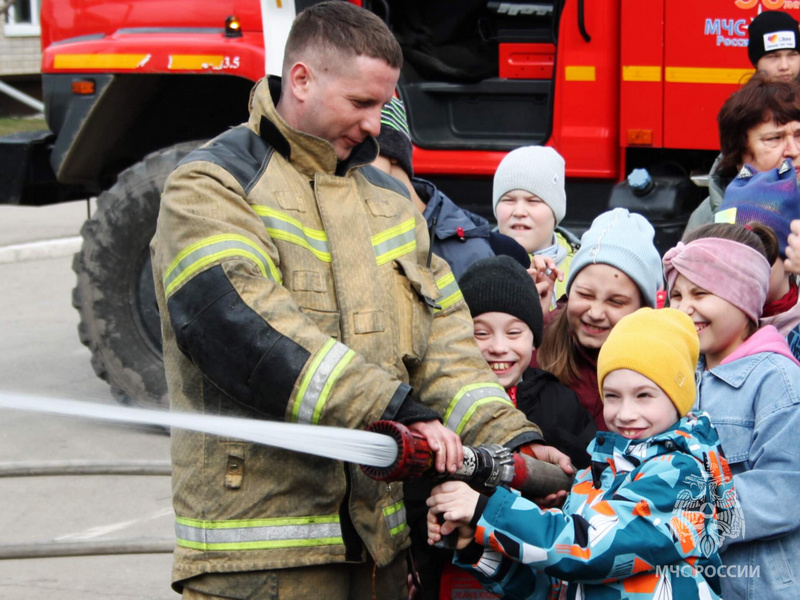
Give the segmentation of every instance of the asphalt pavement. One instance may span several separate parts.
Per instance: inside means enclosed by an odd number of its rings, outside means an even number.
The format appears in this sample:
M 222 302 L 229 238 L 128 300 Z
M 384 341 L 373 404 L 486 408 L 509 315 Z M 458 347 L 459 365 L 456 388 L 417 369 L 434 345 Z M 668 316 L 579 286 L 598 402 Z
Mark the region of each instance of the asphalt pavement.
M 130 426 L 2 409 L 0 420 L 0 598 L 14 600 L 88 600 L 112 598 L 169 600 L 179 597 L 169 588 L 172 557 L 170 553 L 122 554 L 69 557 L 10 559 L 3 557 L 20 548 L 34 546 L 47 554 L 49 549 L 71 544 L 170 544 L 175 537 L 169 476 L 94 475 L 90 476 L 3 476 L 8 467 L 40 465 L 54 461 L 169 461 L 169 437 L 164 433 Z M 71 305 L 71 292 L 76 280 L 71 268 L 72 254 L 80 248 L 79 230 L 87 215 L 86 201 L 39 207 L 0 206 L 0 392 L 22 393 L 116 405 L 106 384 L 93 375 L 89 351 L 80 344 L 77 333 L 78 315 Z

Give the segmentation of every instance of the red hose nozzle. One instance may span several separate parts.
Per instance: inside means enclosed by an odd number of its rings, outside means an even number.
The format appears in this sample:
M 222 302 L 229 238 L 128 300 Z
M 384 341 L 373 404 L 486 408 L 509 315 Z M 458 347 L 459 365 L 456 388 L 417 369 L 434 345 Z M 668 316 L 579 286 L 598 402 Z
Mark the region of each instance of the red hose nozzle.
M 415 479 L 419 477 L 432 466 L 434 456 L 425 438 L 399 423 L 386 420 L 381 420 L 374 423 L 367 428 L 368 431 L 387 435 L 395 439 L 398 445 L 398 453 L 395 462 L 387 467 L 361 466 L 363 472 L 371 478 L 380 481 L 402 481 Z

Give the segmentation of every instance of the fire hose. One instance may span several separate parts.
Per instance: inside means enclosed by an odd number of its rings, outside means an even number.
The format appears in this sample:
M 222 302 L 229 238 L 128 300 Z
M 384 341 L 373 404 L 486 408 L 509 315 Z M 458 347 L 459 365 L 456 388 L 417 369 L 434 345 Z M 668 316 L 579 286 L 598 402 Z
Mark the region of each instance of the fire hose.
M 569 490 L 573 478 L 559 467 L 495 444 L 463 446 L 464 464 L 454 473 L 438 474 L 433 467 L 435 456 L 424 437 L 394 421 L 377 421 L 365 431 L 322 426 L 271 422 L 251 419 L 106 406 L 84 402 L 0 393 L 0 407 L 103 420 L 172 427 L 224 436 L 358 464 L 366 475 L 378 481 L 408 481 L 422 477 L 460 480 L 481 491 L 491 490 L 499 486 L 510 486 L 530 498 L 543 497 L 560 490 Z

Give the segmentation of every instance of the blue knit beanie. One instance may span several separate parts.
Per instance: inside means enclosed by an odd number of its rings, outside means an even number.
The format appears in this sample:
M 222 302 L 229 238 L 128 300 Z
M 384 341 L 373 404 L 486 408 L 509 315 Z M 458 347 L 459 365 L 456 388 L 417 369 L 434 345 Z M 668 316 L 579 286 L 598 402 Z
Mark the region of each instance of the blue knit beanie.
M 790 224 L 793 219 L 800 219 L 800 192 L 798 188 L 795 171 L 791 161 L 787 160 L 779 167 L 768 171 L 758 172 L 749 165 L 745 165 L 726 190 L 723 201 L 715 215 L 715 223 L 732 223 L 744 225 L 751 221 L 756 221 L 771 228 L 778 239 L 781 258 L 786 258 L 785 251 L 790 230 Z
M 663 286 L 661 258 L 653 243 L 655 231 L 646 218 L 622 208 L 615 208 L 596 217 L 591 226 L 582 236 L 580 249 L 575 255 L 570 264 L 567 282 L 567 294 L 576 276 L 584 267 L 593 264 L 606 264 L 618 269 L 627 275 L 640 289 L 646 305 L 652 308 L 656 306 L 656 294 Z

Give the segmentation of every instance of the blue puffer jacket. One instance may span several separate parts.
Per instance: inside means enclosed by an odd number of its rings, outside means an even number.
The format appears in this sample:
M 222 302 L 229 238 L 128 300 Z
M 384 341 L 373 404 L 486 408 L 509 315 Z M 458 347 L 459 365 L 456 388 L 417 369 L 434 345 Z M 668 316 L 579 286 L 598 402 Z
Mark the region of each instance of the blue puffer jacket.
M 491 227 L 487 220 L 458 206 L 430 182 L 416 178 L 411 181 L 416 192 L 427 205 L 423 215 L 432 233 L 432 248 L 434 253 L 442 258 L 449 264 L 457 281 L 466 269 L 479 259 L 491 257 L 495 255 L 490 244 Z
M 720 592 L 719 570 L 722 564 L 717 551 L 724 536 L 740 525 L 741 515 L 728 466 L 720 450 L 717 434 L 705 413 L 689 414 L 668 430 L 645 440 L 630 440 L 609 432 L 600 432 L 589 447 L 593 466 L 578 474 L 563 510 L 543 510 L 508 489 L 499 489 L 490 498 L 478 522 L 475 539 L 484 547 L 481 555 L 470 556 L 471 548 L 457 554 L 456 563 L 474 572 L 487 589 L 506 598 L 525 599 L 575 598 L 582 599 L 718 599 Z

